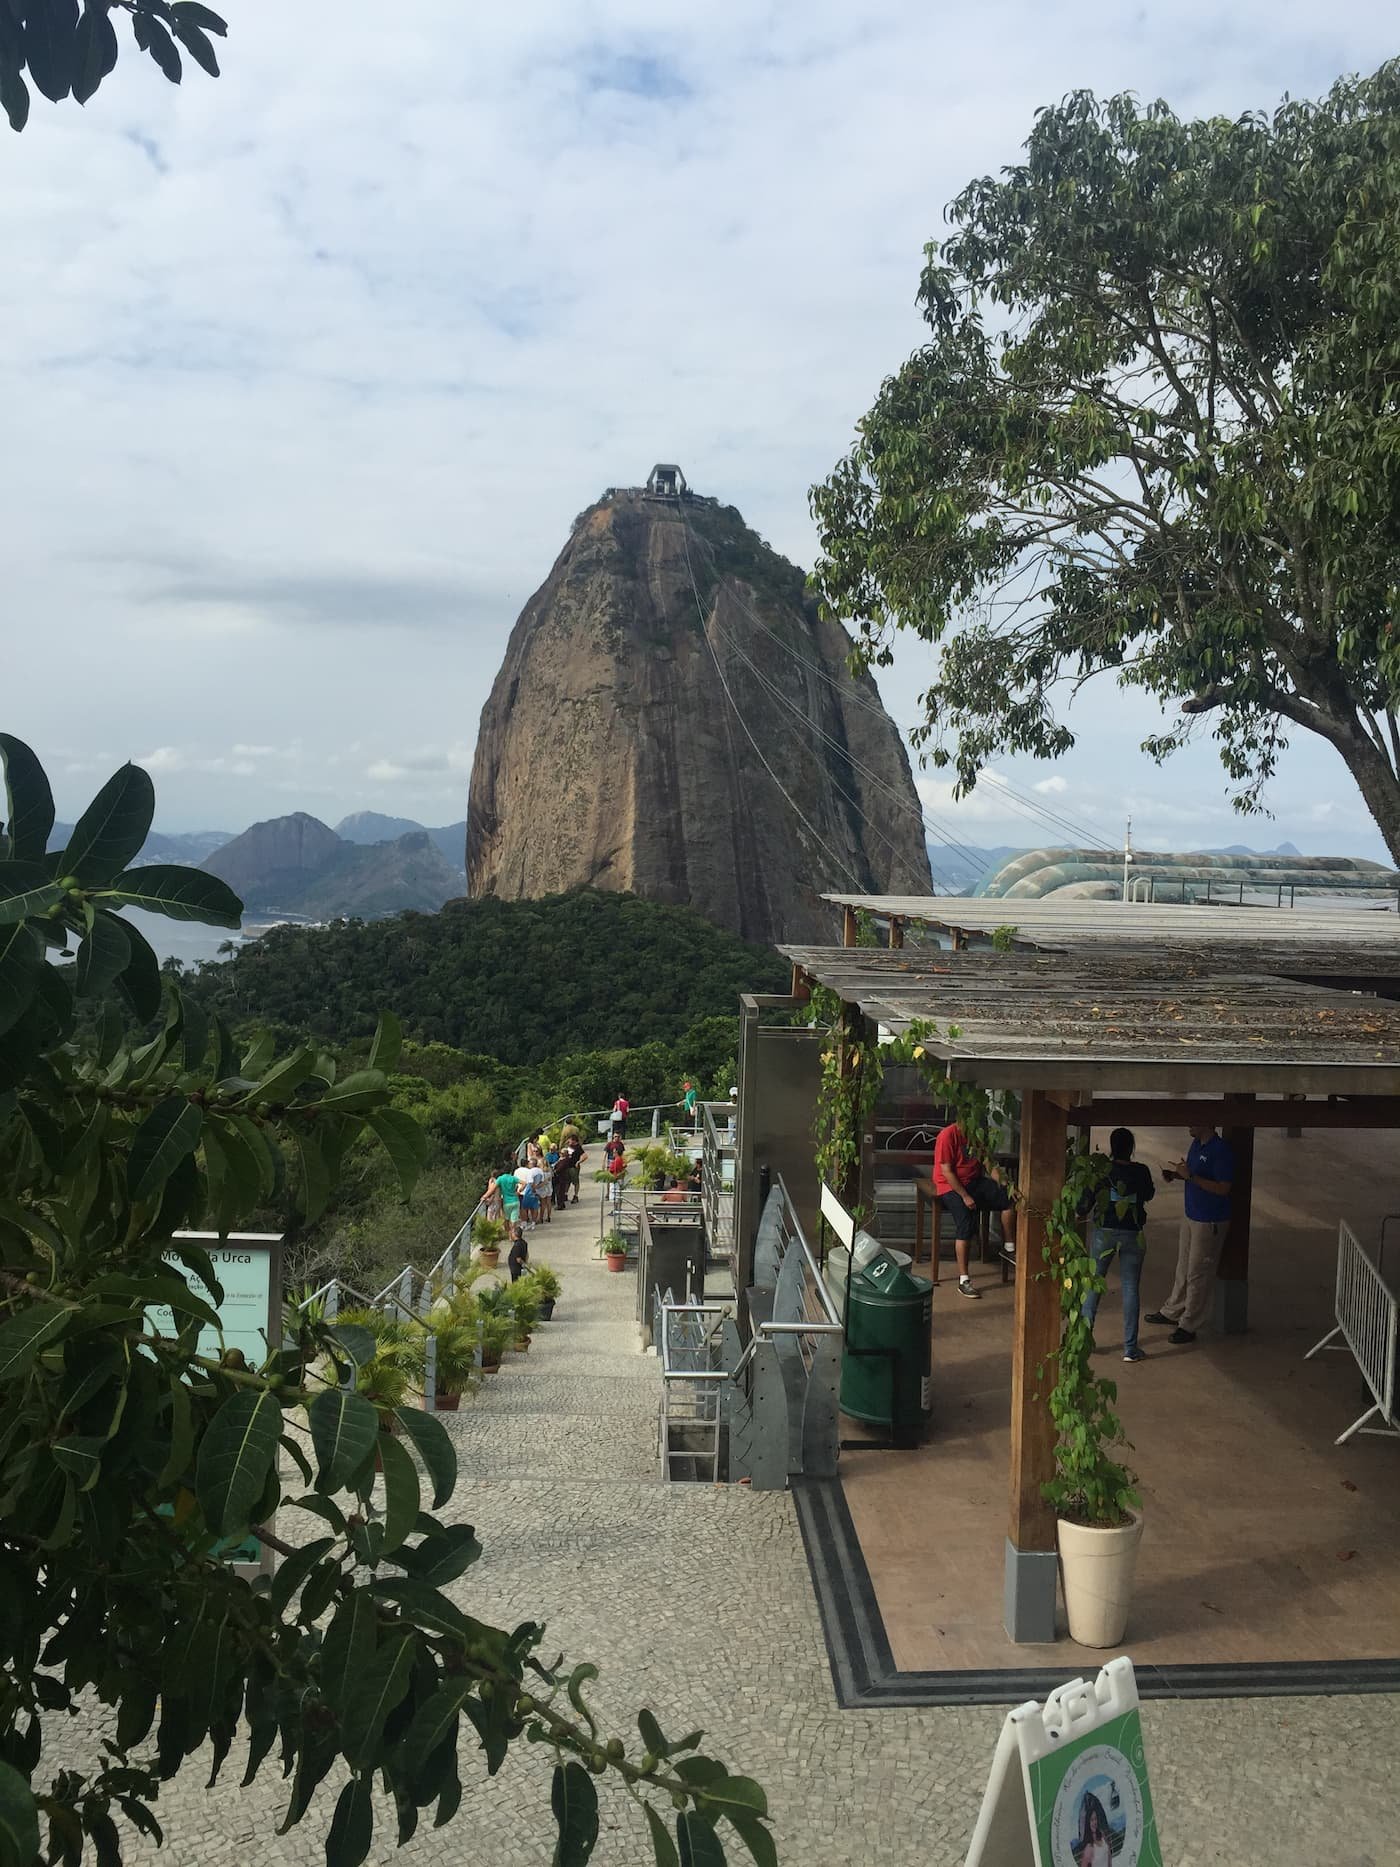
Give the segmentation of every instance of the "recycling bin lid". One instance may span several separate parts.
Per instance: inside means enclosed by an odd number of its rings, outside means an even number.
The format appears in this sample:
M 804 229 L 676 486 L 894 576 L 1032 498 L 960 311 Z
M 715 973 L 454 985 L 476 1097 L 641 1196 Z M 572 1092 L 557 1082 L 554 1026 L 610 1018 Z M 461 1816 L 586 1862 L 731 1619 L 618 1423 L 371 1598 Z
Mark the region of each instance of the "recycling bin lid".
M 910 1262 L 906 1255 L 881 1248 L 878 1253 L 869 1256 L 852 1278 L 853 1286 L 859 1286 L 863 1294 L 877 1294 L 885 1299 L 906 1299 L 926 1294 L 932 1287 L 930 1280 L 915 1275 L 907 1268 Z

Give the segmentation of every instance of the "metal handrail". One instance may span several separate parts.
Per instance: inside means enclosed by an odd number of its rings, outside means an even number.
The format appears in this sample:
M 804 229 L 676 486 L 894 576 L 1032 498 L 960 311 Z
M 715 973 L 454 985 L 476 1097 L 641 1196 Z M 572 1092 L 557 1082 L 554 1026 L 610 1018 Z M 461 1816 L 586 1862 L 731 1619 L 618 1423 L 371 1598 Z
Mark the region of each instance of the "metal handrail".
M 757 1327 L 735 1366 L 728 1374 L 728 1378 L 736 1382 L 764 1339 L 780 1335 L 844 1335 L 841 1323 L 785 1323 L 761 1322 Z

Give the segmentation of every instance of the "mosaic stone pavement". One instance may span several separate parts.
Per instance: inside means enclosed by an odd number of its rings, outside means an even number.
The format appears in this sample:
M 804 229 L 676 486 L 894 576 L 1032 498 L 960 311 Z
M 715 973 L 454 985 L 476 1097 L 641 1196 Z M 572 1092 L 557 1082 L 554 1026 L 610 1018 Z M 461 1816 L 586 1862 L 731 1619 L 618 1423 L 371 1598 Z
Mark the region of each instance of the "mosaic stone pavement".
M 633 1279 L 609 1273 L 596 1255 L 597 1203 L 587 1201 L 536 1234 L 531 1248 L 565 1280 L 557 1317 L 448 1421 L 459 1443 L 463 1475 L 452 1513 L 476 1524 L 485 1555 L 450 1591 L 476 1615 L 510 1624 L 528 1617 L 548 1621 L 547 1647 L 602 1666 L 591 1700 L 616 1730 L 631 1732 L 637 1706 L 650 1705 L 666 1729 L 707 1728 L 709 1748 L 766 1785 L 784 1867 L 866 1867 L 874 1861 L 953 1867 L 963 1862 L 1003 1713 L 1002 1708 L 862 1712 L 837 1709 L 796 1518 L 787 1496 L 660 1483 L 657 1455 L 658 1362 L 638 1352 Z M 1143 1717 L 1159 1821 L 1169 1867 L 1265 1867 L 1313 1860 L 1331 1867 L 1400 1867 L 1400 1799 L 1395 1766 L 1400 1699 L 1365 1697 L 1148 1704 Z M 167 1859 L 186 1867 L 251 1860 L 263 1867 L 313 1867 L 339 1784 L 333 1777 L 298 1830 L 276 1836 L 286 1788 L 273 1770 L 242 1791 L 236 1751 L 213 1792 L 196 1766 L 161 1797 Z M 545 1753 L 522 1744 L 493 1783 L 465 1756 L 463 1809 L 454 1823 L 395 1850 L 387 1810 L 372 1860 L 412 1867 L 541 1867 L 554 1850 Z M 639 1814 L 616 1788 L 602 1784 L 603 1831 L 593 1859 L 605 1867 L 642 1867 L 652 1859 Z M 54 1761 L 76 1755 L 91 1731 L 72 1726 L 54 1744 Z M 159 1857 L 137 1841 L 125 1856 L 134 1863 Z

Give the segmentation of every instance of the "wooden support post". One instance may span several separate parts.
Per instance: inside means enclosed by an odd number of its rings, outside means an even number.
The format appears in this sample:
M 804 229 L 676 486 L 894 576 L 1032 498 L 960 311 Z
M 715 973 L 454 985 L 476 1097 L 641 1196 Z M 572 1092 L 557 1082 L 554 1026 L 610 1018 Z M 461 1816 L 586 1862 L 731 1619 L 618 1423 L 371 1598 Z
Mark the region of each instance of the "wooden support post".
M 842 947 L 852 948 L 858 945 L 858 923 L 856 910 L 846 905 L 843 909 L 842 934 Z
M 1215 1302 L 1216 1323 L 1224 1334 L 1244 1333 L 1248 1326 L 1248 1279 L 1255 1131 L 1254 1127 L 1230 1126 L 1223 1132 L 1234 1156 L 1234 1176 L 1231 1193 L 1231 1214 L 1218 1268 Z
M 1004 1624 L 1012 1641 L 1038 1643 L 1054 1640 L 1057 1567 L 1054 1510 L 1042 1496 L 1042 1485 L 1054 1476 L 1055 1432 L 1047 1402 L 1061 1335 L 1060 1290 L 1054 1277 L 1047 1274 L 1042 1255 L 1048 1217 L 1065 1183 L 1067 1115 L 1045 1092 L 1029 1091 L 1023 1096 L 1020 1164 L 1021 1218 L 1018 1241 L 1011 1391 L 1010 1503 L 1004 1599 Z
M 1302 1128 L 1298 1126 L 1287 1126 L 1284 1131 L 1285 1138 L 1292 1139 L 1298 1139 L 1302 1137 Z M 1306 1097 L 1286 1093 L 1284 1097 L 1285 1102 L 1304 1101 Z
M 904 945 L 904 922 L 897 917 L 891 917 L 888 923 L 888 948 L 893 949 L 902 949 Z

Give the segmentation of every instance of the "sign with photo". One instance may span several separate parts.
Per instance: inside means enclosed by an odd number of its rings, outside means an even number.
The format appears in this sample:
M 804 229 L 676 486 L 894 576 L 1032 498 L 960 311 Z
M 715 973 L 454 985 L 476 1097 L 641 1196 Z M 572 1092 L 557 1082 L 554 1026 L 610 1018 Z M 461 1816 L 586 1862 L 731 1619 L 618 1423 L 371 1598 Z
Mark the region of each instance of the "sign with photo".
M 1009 1714 L 1002 1729 L 966 1867 L 1114 1867 L 1163 1867 L 1148 1775 L 1132 1661 L 1123 1656 L 1105 1666 L 1091 1685 L 1079 1678 L 1051 1692 L 1043 1707 L 1032 1701 Z

